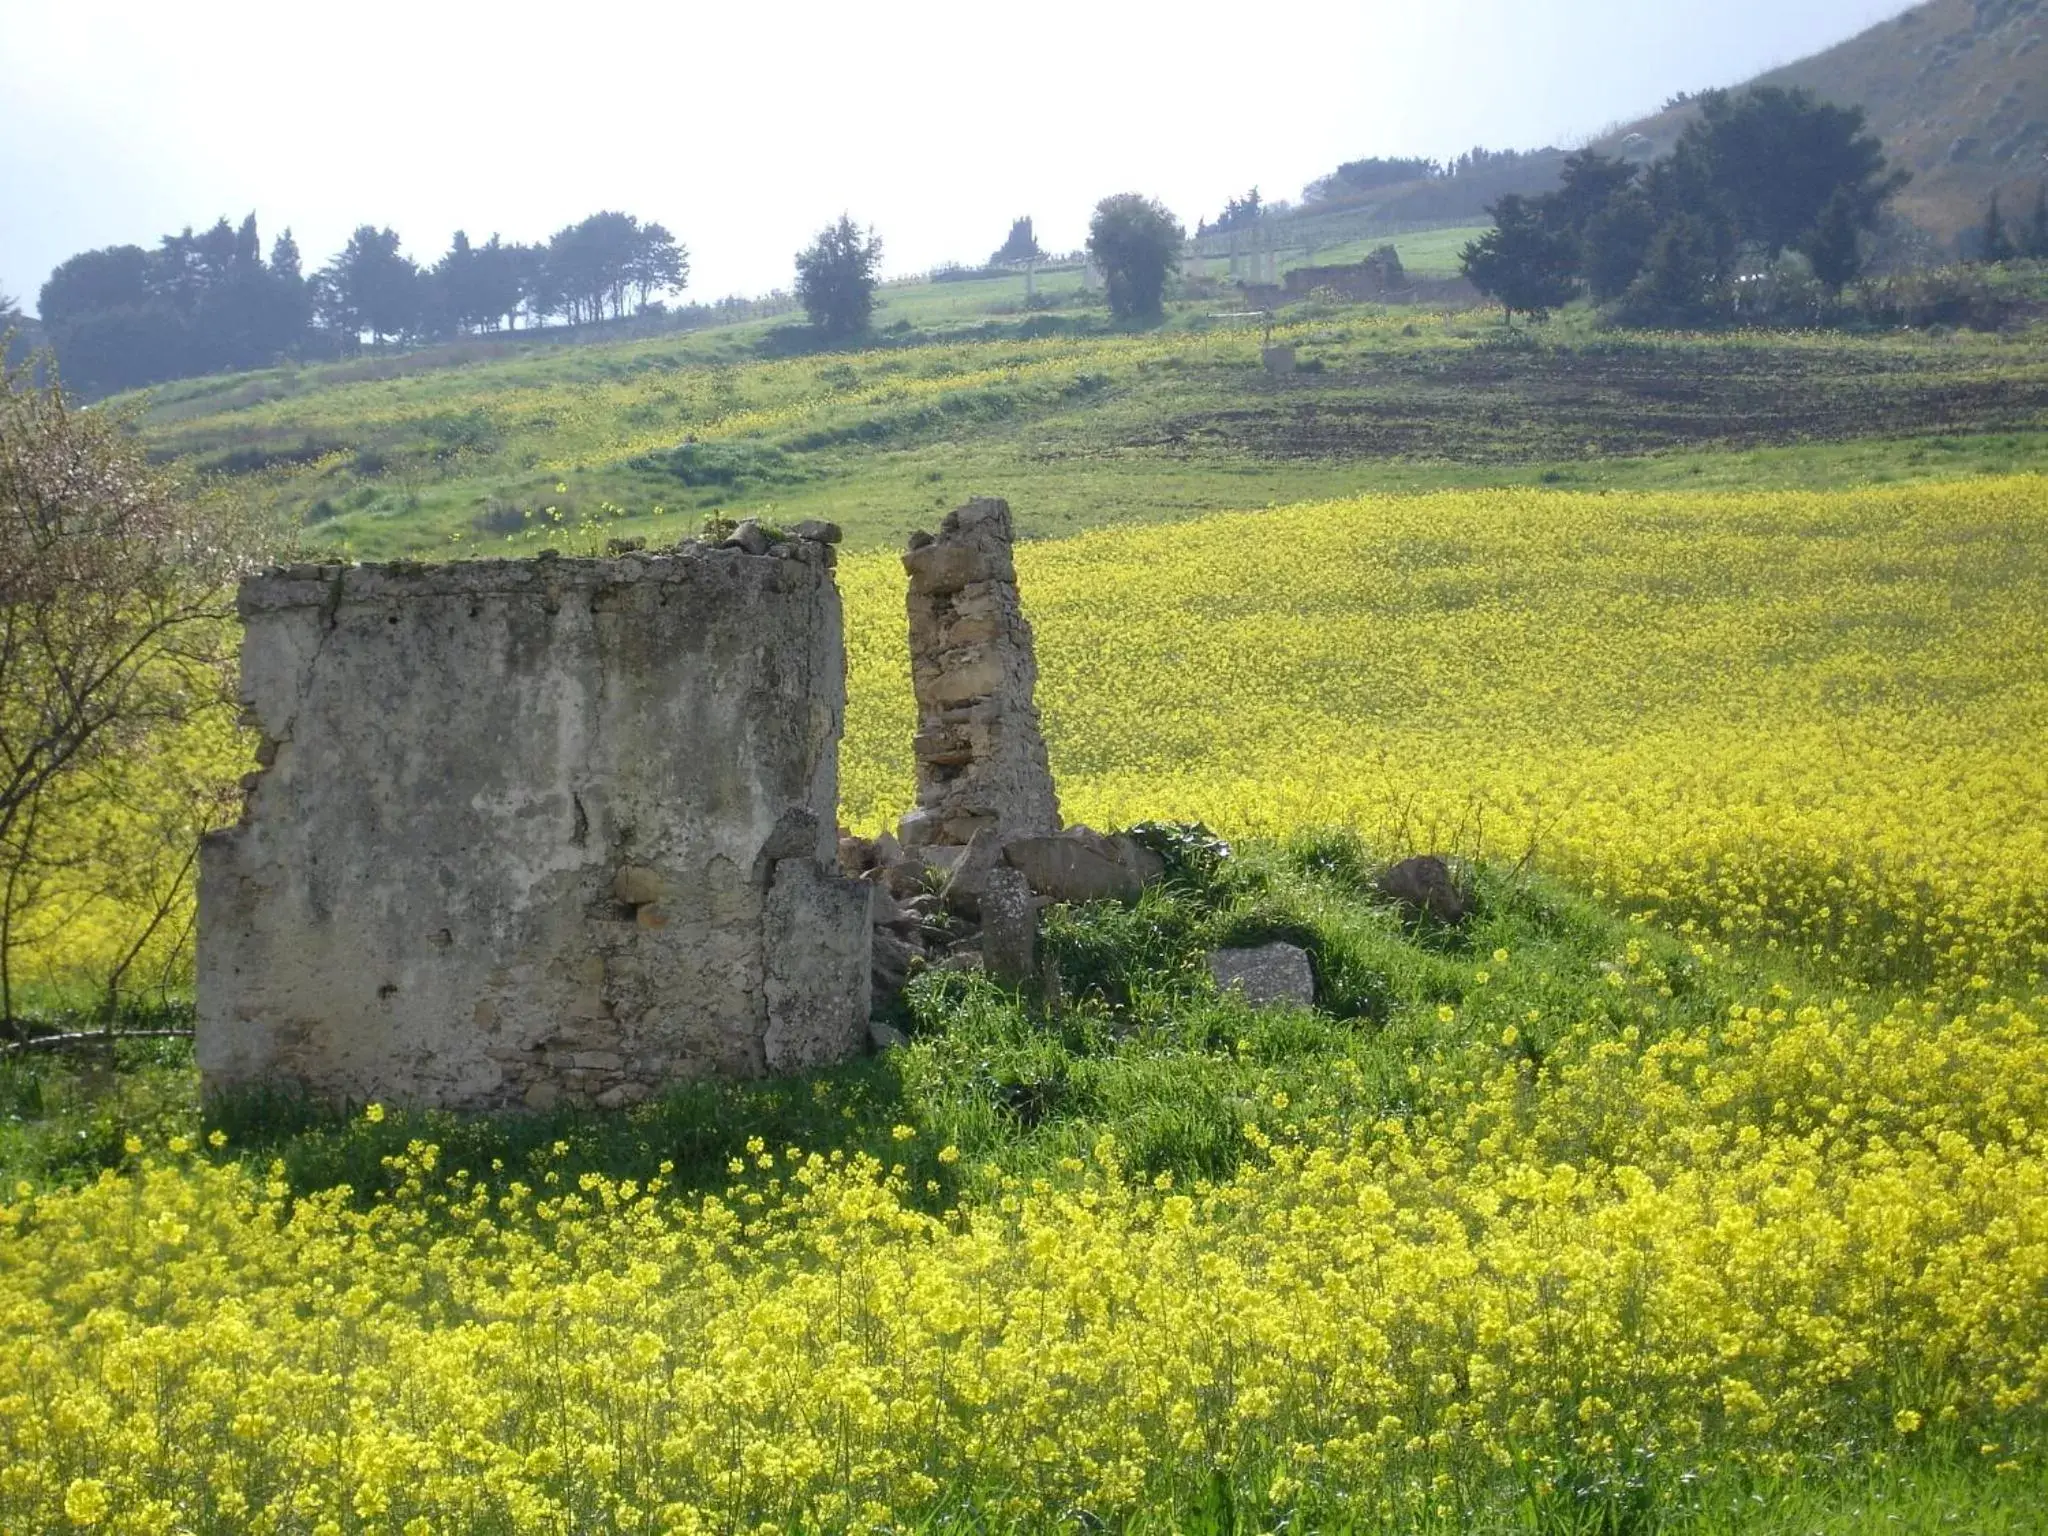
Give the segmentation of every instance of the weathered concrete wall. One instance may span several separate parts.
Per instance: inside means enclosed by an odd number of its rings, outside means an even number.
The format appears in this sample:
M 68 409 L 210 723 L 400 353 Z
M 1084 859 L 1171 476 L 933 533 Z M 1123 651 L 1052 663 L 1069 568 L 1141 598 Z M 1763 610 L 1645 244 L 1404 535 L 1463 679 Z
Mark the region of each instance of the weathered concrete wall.
M 1015 576 L 1009 508 L 1001 499 L 975 499 L 948 514 L 937 536 L 915 534 L 902 561 L 909 575 L 908 609 L 910 660 L 920 723 L 914 745 L 918 807 L 901 823 L 900 836 L 905 847 L 966 846 L 979 836 L 990 850 L 1016 837 L 1050 834 L 1061 824 L 1035 701 L 1036 666 L 1031 629 L 1022 612 Z
M 845 706 L 841 618 L 828 545 L 804 540 L 759 553 L 688 546 L 670 555 L 414 566 L 295 566 L 244 583 L 244 693 L 265 738 L 243 821 L 204 846 L 200 893 L 198 1057 L 207 1089 L 292 1080 L 321 1095 L 464 1107 L 633 1102 L 674 1079 L 792 1070 L 853 1053 L 866 1041 L 870 890 L 835 873 L 836 752 Z

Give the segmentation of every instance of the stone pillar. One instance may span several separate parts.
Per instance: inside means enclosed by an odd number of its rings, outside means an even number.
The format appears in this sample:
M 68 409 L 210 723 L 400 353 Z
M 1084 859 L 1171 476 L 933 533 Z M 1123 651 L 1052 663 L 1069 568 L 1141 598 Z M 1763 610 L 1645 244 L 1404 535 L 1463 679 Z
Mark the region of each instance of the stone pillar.
M 1031 627 L 1023 616 L 1015 578 L 1010 511 L 1004 500 L 976 498 L 947 515 L 937 536 L 915 533 L 902 560 L 909 575 L 909 645 L 920 726 L 914 742 L 918 804 L 901 824 L 900 837 L 906 848 L 981 846 L 989 854 L 1013 838 L 1047 835 L 1060 829 L 1059 811 L 1034 699 L 1036 668 Z

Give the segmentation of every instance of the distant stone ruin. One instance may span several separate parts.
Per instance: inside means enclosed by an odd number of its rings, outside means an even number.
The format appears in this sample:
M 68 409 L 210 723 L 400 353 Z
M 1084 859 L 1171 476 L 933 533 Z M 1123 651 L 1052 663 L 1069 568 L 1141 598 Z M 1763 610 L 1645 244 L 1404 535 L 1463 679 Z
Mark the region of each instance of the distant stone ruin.
M 321 1097 L 467 1108 L 628 1105 L 677 1080 L 801 1069 L 852 1054 L 868 1039 L 872 888 L 836 870 L 837 747 L 845 711 L 842 625 L 827 525 L 781 543 L 745 523 L 725 547 L 604 558 L 423 565 L 300 565 L 253 577 L 242 586 L 244 693 L 263 741 L 241 824 L 206 841 L 200 890 L 198 1060 L 209 1093 L 249 1083 L 294 1083 Z M 964 800 L 943 802 L 942 828 L 969 812 Z

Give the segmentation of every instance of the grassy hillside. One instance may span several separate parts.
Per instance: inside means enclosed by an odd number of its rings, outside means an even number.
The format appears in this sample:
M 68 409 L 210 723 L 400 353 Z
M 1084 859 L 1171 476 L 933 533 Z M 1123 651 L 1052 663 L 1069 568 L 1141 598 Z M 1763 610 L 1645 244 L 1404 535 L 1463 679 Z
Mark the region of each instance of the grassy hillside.
M 1913 172 L 1914 180 L 1897 199 L 1894 208 L 1952 255 L 1957 235 L 1980 224 L 1991 191 L 2000 190 L 2008 210 L 2028 208 L 2048 169 L 2048 8 L 2039 0 L 1929 0 L 1840 44 L 1744 82 L 1700 81 L 1700 87 L 1766 85 L 1807 88 L 1826 101 L 1863 107 L 1893 164 Z M 1483 206 L 1504 192 L 1539 193 L 1555 186 L 1560 158 L 1542 155 L 1472 180 L 1466 188 L 1450 182 L 1419 182 L 1387 187 L 1356 207 L 1352 215 L 1385 219 L 1476 218 Z M 1626 124 L 1595 140 L 1593 148 L 1616 154 L 1630 135 L 1641 135 L 1658 154 L 1669 152 L 1692 113 L 1683 106 Z
M 1260 367 L 1261 329 L 1190 306 L 1162 333 L 1113 334 L 1086 317 L 987 321 L 986 339 L 922 343 L 925 331 L 858 353 L 775 357 L 780 333 L 757 327 L 606 346 L 475 350 L 452 362 L 416 355 L 173 385 L 156 392 L 145 426 L 153 447 L 234 479 L 305 527 L 307 539 L 365 557 L 531 544 L 594 529 L 671 539 L 711 513 L 839 520 L 855 547 L 891 543 L 969 493 L 1005 492 L 1032 535 L 1373 490 L 1529 483 L 1591 487 L 1820 484 L 2038 464 L 2048 417 L 2048 352 L 2036 343 L 1970 336 L 1868 340 L 1835 336 L 1615 337 L 1574 322 L 1508 334 L 1493 317 L 1347 309 L 1296 319 L 1275 338 L 1295 344 L 1304 370 L 1277 378 Z

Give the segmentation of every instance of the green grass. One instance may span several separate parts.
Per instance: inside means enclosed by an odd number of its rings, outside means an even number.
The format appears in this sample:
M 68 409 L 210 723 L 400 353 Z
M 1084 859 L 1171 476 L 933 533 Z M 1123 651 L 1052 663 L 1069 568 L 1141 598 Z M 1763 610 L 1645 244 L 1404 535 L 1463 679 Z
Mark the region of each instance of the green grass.
M 370 558 L 533 545 L 580 524 L 612 524 L 657 541 L 689 531 L 708 513 L 837 520 L 854 547 L 888 545 L 971 494 L 1005 494 L 1029 536 L 1363 492 L 1494 486 L 1802 488 L 2040 468 L 2048 463 L 2048 349 L 2039 337 L 1621 336 L 1599 332 L 1583 313 L 1510 333 L 1489 315 L 1303 306 L 1287 316 L 1304 371 L 1276 378 L 1259 367 L 1260 329 L 1185 304 L 1157 334 L 1119 334 L 1094 310 L 983 320 L 952 332 L 934 315 L 859 352 L 811 354 L 801 327 L 766 325 L 583 347 L 504 342 L 172 386 L 154 396 L 144 428 L 154 449 L 231 480 L 304 527 L 307 542 Z M 885 291 L 885 304 L 976 305 L 977 282 Z
M 898 1013 L 909 1047 L 805 1077 L 686 1085 L 635 1110 L 470 1116 L 392 1107 L 382 1120 L 285 1095 L 244 1095 L 202 1112 L 188 1047 L 171 1040 L 122 1043 L 111 1064 L 96 1048 L 70 1057 L 33 1052 L 0 1059 L 0 1182 L 68 1183 L 130 1161 L 125 1142 L 224 1129 L 231 1148 L 276 1154 L 301 1191 L 348 1184 L 367 1197 L 389 1178 L 381 1163 L 417 1137 L 438 1142 L 455 1165 L 522 1164 L 561 1141 L 569 1146 L 565 1171 L 644 1179 L 672 1160 L 678 1185 L 720 1189 L 748 1139 L 917 1160 L 917 1173 L 954 1195 L 955 1174 L 931 1159 L 939 1146 L 958 1145 L 962 1168 L 1040 1174 L 1113 1132 L 1136 1174 L 1223 1178 L 1237 1166 L 1245 1120 L 1281 1122 L 1272 1096 L 1291 1095 L 1295 1114 L 1326 1110 L 1348 1120 L 1417 1109 L 1416 1061 L 1455 1078 L 1467 1054 L 1487 1059 L 1501 1019 L 1538 1007 L 1551 1019 L 1604 1016 L 1622 1006 L 1606 978 L 1613 959 L 1636 941 L 1679 981 L 1663 1012 L 1666 1028 L 1706 1024 L 1763 971 L 1753 962 L 1705 971 L 1681 943 L 1517 867 L 1474 866 L 1475 916 L 1459 929 L 1409 921 L 1373 893 L 1374 856 L 1348 833 L 1326 833 L 1244 850 L 1215 877 L 1150 888 L 1139 902 L 1052 909 L 1041 946 L 1061 977 L 1057 991 L 1004 989 L 975 974 L 932 972 L 912 984 Z M 1255 1010 L 1215 993 L 1202 961 L 1209 948 L 1279 940 L 1307 948 L 1318 980 L 1316 1009 Z M 1514 954 L 1513 974 L 1475 981 L 1497 948 Z M 891 1135 L 901 1123 L 920 1131 L 907 1154 Z M 1540 1060 L 1543 1034 L 1532 1029 L 1525 1049 Z

